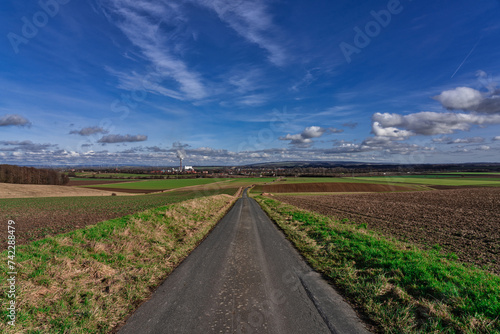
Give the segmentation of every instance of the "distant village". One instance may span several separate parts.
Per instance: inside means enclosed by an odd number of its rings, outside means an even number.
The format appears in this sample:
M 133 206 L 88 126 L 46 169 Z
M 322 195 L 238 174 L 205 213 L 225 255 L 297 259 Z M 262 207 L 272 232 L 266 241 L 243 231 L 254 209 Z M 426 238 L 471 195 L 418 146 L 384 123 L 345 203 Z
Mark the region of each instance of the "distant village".
M 432 172 L 471 171 L 499 171 L 499 165 L 497 164 L 434 165 L 356 164 L 346 164 L 342 166 L 316 166 L 310 162 L 302 165 L 295 164 L 288 166 L 257 165 L 243 166 L 192 166 L 188 165 L 176 167 L 163 167 L 121 166 L 85 167 L 60 170 L 72 177 L 85 173 L 86 177 L 124 178 L 134 179 L 149 178 L 161 179 L 180 178 L 222 178 L 253 177 L 327 177 L 372 176 L 415 174 Z

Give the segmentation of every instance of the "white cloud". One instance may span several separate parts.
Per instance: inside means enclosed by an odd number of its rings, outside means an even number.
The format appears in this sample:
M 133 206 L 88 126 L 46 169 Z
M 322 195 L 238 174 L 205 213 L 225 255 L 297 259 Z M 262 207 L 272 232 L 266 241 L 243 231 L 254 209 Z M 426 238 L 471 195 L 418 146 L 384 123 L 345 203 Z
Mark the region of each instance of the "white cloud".
M 447 109 L 464 110 L 470 110 L 479 104 L 483 98 L 482 93 L 474 89 L 466 87 L 459 87 L 453 90 L 443 91 L 440 95 L 433 97 L 437 100 Z
M 410 131 L 405 130 L 401 130 L 395 127 L 387 126 L 389 127 L 383 127 L 380 122 L 375 121 L 372 125 L 372 130 L 375 135 L 379 137 L 390 137 L 396 139 L 405 139 L 413 135 L 414 135 L 414 133 Z
M 312 138 L 318 138 L 322 136 L 327 130 L 327 129 L 317 126 L 312 126 L 305 128 L 303 132 L 299 134 L 293 134 L 295 135 L 287 134 L 286 136 L 278 138 L 281 140 L 289 140 L 291 145 L 298 147 L 302 147 L 306 148 L 312 146 Z
M 500 113 L 500 90 L 490 90 L 487 94 L 474 89 L 466 87 L 458 87 L 457 89 L 444 91 L 441 94 L 433 97 L 438 101 L 446 108 L 450 110 L 463 110 L 491 114 L 496 113 Z
M 374 134 L 378 133 L 387 135 L 388 134 L 394 137 L 404 137 L 410 135 L 428 135 L 451 134 L 457 131 L 467 131 L 474 125 L 479 125 L 481 126 L 493 124 L 500 124 L 500 115 L 482 115 L 474 114 L 452 113 L 422 112 L 405 115 L 385 113 L 375 113 L 372 117 L 374 128 Z M 400 134 L 397 130 L 407 130 Z

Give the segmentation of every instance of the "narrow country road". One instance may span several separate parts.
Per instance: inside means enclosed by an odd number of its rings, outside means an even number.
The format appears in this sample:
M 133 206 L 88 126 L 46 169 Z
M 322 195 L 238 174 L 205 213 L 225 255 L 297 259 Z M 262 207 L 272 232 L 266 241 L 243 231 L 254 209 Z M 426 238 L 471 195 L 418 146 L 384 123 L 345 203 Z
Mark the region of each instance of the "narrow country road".
M 174 270 L 148 301 L 141 305 L 120 330 L 120 334 L 133 333 L 284 333 L 368 333 L 352 309 L 317 273 L 313 272 L 255 201 L 247 197 L 246 190 L 242 197 L 202 243 L 193 251 L 179 267 Z

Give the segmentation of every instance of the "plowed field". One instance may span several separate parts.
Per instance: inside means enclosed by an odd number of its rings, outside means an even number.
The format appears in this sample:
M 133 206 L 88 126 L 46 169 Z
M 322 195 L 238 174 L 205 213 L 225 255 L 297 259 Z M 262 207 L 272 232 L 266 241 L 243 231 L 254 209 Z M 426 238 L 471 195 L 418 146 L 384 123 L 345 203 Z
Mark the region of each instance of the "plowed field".
M 489 267 L 491 271 L 500 274 L 500 188 L 475 188 L 473 189 L 441 190 L 424 192 L 418 192 L 313 196 L 278 196 L 274 198 L 301 208 L 336 217 L 340 219 L 346 218 L 357 224 L 366 223 L 370 229 L 427 247 L 442 247 L 442 251 L 455 253 L 461 261 Z
M 6 224 L 8 220 L 15 220 L 16 244 L 22 244 L 48 236 L 67 232 L 106 220 L 120 217 L 137 212 L 194 198 L 218 194 L 227 194 L 232 195 L 236 193 L 237 188 L 228 188 L 226 189 L 216 189 L 204 191 L 173 191 L 160 194 L 129 196 L 69 197 L 27 198 L 0 199 L 0 220 Z M 7 240 L 7 228 L 3 228 L 0 234 L 3 240 Z M 7 248 L 7 241 L 0 245 L 0 250 Z
M 336 183 L 302 183 L 280 184 L 267 185 L 263 186 L 263 191 L 270 193 L 282 193 L 305 192 L 379 192 L 402 191 L 415 190 L 409 187 L 380 184 L 360 183 L 338 182 Z

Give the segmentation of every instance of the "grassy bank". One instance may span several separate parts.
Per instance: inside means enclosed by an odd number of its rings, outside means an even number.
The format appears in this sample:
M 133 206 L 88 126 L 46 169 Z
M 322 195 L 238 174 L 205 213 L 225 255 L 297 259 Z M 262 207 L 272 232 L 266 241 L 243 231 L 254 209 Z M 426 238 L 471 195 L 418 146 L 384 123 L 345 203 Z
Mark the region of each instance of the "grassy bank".
M 265 197 L 257 196 L 256 198 L 266 212 L 284 231 L 288 237 L 316 270 L 322 273 L 341 289 L 348 299 L 354 304 L 385 333 L 500 333 L 500 276 L 457 262 L 455 254 L 440 254 L 439 250 L 423 251 L 413 246 L 383 236 L 367 230 L 365 225 L 356 226 L 347 222 L 338 222 L 332 218 L 309 212 Z
M 107 333 L 135 309 L 196 246 L 207 234 L 230 207 L 236 198 L 228 195 L 215 195 L 186 201 L 103 222 L 78 230 L 33 242 L 16 248 L 17 290 L 16 294 L 17 318 L 15 327 L 7 325 L 7 304 L 9 300 L 5 288 L 1 295 L 2 309 L 2 320 L 0 327 L 1 333 Z M 1 271 L 6 273 L 7 252 L 2 252 Z

